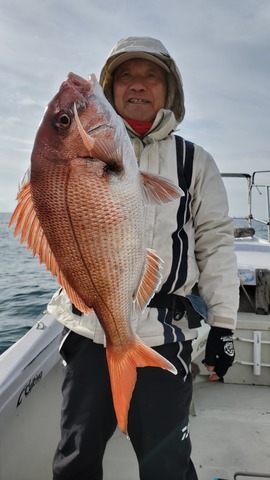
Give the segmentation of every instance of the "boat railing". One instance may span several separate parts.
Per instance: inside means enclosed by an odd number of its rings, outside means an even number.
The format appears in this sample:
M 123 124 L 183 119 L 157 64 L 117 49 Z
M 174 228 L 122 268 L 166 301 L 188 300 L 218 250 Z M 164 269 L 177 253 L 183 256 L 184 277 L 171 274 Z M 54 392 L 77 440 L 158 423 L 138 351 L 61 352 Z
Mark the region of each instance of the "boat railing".
M 255 177 L 261 174 L 265 175 L 270 173 L 269 169 L 263 171 L 257 171 L 253 172 L 251 179 L 250 192 L 250 220 L 254 219 L 258 222 L 267 226 L 267 234 L 268 242 L 270 242 L 270 185 L 266 183 L 262 183 L 257 181 L 257 177 L 255 182 Z M 263 194 L 265 198 L 266 204 L 265 202 L 266 213 L 267 215 L 265 220 L 260 219 L 252 215 L 252 208 L 253 192 L 255 188 L 261 193 L 261 189 L 263 191 L 262 195 Z
M 250 479 L 257 478 L 266 478 L 270 479 L 270 473 L 249 472 L 247 472 L 249 471 L 239 471 L 234 474 L 234 480 L 237 480 L 238 477 L 249 477 Z
M 256 221 L 258 223 L 267 227 L 267 240 L 270 244 L 270 170 L 262 170 L 258 171 L 254 171 L 252 175 L 245 173 L 222 173 L 221 176 L 225 178 L 242 178 L 246 179 L 247 183 L 247 187 L 248 193 L 247 198 L 248 208 L 246 218 L 249 227 L 252 228 L 252 221 Z M 255 189 L 261 196 L 262 194 L 265 199 L 265 205 L 264 209 L 265 213 L 265 218 L 259 217 L 254 214 L 254 193 Z M 261 181 L 257 178 L 261 175 L 263 175 L 263 180 Z M 265 182 L 268 173 L 269 182 Z

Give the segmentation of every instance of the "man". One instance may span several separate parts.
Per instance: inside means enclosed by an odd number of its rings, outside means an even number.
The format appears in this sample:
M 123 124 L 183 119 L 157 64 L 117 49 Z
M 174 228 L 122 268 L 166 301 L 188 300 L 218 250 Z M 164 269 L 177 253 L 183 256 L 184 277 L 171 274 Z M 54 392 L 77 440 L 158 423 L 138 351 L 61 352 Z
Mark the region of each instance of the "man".
M 120 40 L 109 56 L 101 73 L 100 82 L 106 96 L 126 124 L 141 170 L 166 177 L 178 183 L 185 193 L 185 197 L 166 205 L 147 208 L 145 234 L 147 248 L 155 249 L 164 261 L 163 280 L 159 290 L 137 324 L 137 332 L 143 341 L 155 349 L 174 364 L 178 371 L 176 376 L 157 368 L 140 368 L 130 406 L 128 422 L 128 433 L 138 459 L 141 480 L 197 480 L 196 471 L 190 458 L 191 448 L 188 425 L 189 408 L 192 394 L 192 383 L 190 371 L 192 340 L 196 338 L 201 319 L 205 319 L 211 326 L 207 344 L 205 360 L 206 367 L 213 372 L 212 379 L 222 378 L 233 363 L 234 353 L 231 335 L 235 325 L 238 302 L 238 281 L 236 261 L 233 251 L 233 225 L 228 215 L 227 198 L 219 172 L 211 156 L 200 147 L 173 135 L 184 116 L 184 98 L 181 77 L 175 63 L 161 42 L 152 38 L 133 37 Z M 112 400 L 104 344 L 104 333 L 95 315 L 82 316 L 71 304 L 64 291 L 60 289 L 47 307 L 49 311 L 69 328 L 65 328 L 60 351 L 67 363 L 63 389 L 63 400 L 60 441 L 53 462 L 54 480 L 102 480 L 102 461 L 107 442 L 116 428 L 116 421 Z M 79 335 L 81 323 L 84 325 L 85 336 Z M 195 285 L 199 294 L 193 295 Z

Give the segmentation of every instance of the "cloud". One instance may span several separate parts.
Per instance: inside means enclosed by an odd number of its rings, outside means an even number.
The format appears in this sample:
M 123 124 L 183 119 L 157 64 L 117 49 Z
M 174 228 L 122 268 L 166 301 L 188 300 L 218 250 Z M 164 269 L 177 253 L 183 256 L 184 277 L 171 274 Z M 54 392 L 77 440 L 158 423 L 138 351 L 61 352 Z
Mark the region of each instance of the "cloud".
M 270 16 L 270 2 L 266 0 L 205 0 L 172 0 L 170 4 L 160 0 L 139 1 L 131 3 L 112 0 L 76 0 L 29 0 L 23 3 L 19 0 L 2 0 L 0 7 L 0 66 L 1 70 L 0 85 L 1 114 L 0 119 L 0 211 L 13 208 L 14 202 L 13 192 L 30 159 L 32 144 L 46 105 L 56 92 L 69 71 L 73 71 L 85 77 L 90 73 L 98 74 L 110 50 L 119 38 L 134 35 L 153 36 L 162 40 L 177 62 L 183 78 L 186 103 L 186 116 L 180 127 L 179 133 L 204 147 L 213 154 L 221 171 L 267 169 L 269 161 L 269 130 Z

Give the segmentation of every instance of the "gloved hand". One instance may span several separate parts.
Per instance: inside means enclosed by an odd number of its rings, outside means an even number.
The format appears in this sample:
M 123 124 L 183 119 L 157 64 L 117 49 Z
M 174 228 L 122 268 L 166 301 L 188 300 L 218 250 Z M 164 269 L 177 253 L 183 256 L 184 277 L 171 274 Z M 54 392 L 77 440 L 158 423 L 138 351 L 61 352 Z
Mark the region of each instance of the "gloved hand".
M 232 365 L 235 357 L 235 353 L 233 339 L 233 334 L 232 330 L 223 328 L 215 327 L 211 327 L 208 337 L 206 345 L 205 355 L 205 359 L 202 361 L 205 365 L 208 370 L 214 372 L 210 377 L 210 380 L 217 380 L 222 379 Z

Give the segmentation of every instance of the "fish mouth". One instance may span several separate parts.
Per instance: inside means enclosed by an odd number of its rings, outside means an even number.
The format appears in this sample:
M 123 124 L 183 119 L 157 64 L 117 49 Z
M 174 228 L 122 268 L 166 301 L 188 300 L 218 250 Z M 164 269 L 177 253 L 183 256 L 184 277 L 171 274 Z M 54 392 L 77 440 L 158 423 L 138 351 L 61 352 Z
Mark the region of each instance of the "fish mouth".
M 70 72 L 67 77 L 65 81 L 61 85 L 59 91 L 54 98 L 52 102 L 56 111 L 72 112 L 72 106 L 73 102 L 76 102 L 79 111 L 83 111 L 87 106 L 90 98 L 94 90 L 95 86 L 95 79 L 87 80 L 79 76 L 74 73 Z
M 70 72 L 67 77 L 67 78 L 60 87 L 59 95 L 62 99 L 63 97 L 62 93 L 66 92 L 65 98 L 66 104 L 72 100 L 76 101 L 77 107 L 80 111 L 85 109 L 89 102 L 90 98 L 94 93 L 97 84 L 97 80 L 94 74 L 90 75 L 88 79 L 86 79 L 72 72 Z
M 68 94 L 68 101 L 71 103 L 72 98 L 74 102 L 72 106 L 70 106 L 70 110 L 74 116 L 76 120 L 77 128 L 80 123 L 79 131 L 84 138 L 84 134 L 91 135 L 100 135 L 105 130 L 109 128 L 114 128 L 108 123 L 106 116 L 101 117 L 98 122 L 93 122 L 91 116 L 90 120 L 90 125 L 87 126 L 87 122 L 84 123 L 84 127 L 82 126 L 78 116 L 78 112 L 81 114 L 86 110 L 89 105 L 90 99 L 95 93 L 95 89 L 97 85 L 97 80 L 94 74 L 89 75 L 89 79 L 85 79 L 78 75 L 72 72 L 71 71 L 68 75 L 66 80 L 63 84 L 63 88 L 67 90 Z
M 67 77 L 66 81 L 69 86 L 73 88 L 84 97 L 87 97 L 94 87 L 94 81 L 89 79 L 89 80 L 83 78 L 76 74 L 72 72 L 70 72 Z

